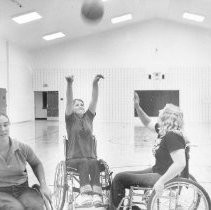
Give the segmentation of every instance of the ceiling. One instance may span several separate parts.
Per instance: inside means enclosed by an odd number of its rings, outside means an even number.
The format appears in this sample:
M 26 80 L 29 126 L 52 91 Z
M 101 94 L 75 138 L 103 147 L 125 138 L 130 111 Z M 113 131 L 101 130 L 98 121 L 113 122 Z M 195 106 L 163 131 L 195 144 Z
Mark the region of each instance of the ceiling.
M 104 6 L 104 15 L 101 21 L 97 23 L 90 23 L 84 20 L 81 16 L 81 6 L 85 0 L 0 0 L 0 36 L 25 48 L 32 49 L 42 48 L 51 45 L 91 34 L 98 33 L 102 31 L 110 30 L 137 22 L 141 22 L 153 19 L 163 19 L 178 22 L 182 24 L 189 24 L 194 25 L 197 27 L 202 27 L 211 30 L 211 0 L 109 0 L 102 2 Z M 17 15 L 32 11 L 36 11 L 44 18 L 32 22 L 20 25 L 14 22 L 11 18 Z M 205 21 L 201 23 L 186 20 L 182 18 L 182 14 L 187 11 L 205 16 Z M 132 13 L 134 19 L 123 23 L 115 24 L 111 24 L 111 18 L 113 17 L 122 15 L 128 13 Z M 52 33 L 60 31 L 66 33 L 66 37 L 60 39 L 49 41 L 42 40 L 42 36 L 48 34 Z

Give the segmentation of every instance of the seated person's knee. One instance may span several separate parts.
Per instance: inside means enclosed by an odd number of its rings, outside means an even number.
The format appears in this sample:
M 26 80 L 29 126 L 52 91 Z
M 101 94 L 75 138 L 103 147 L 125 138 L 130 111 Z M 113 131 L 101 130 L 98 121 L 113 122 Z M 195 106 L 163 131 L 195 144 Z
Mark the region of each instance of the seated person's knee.
M 26 192 L 20 196 L 20 200 L 24 205 L 27 209 L 38 210 L 44 210 L 44 202 L 40 194 L 35 191 L 36 190 L 31 189 L 30 190 L 26 190 L 28 191 Z
M 124 175 L 126 173 L 123 172 L 119 172 L 121 173 L 116 174 L 113 180 L 114 181 L 120 180 Z
M 7 210 L 24 210 L 25 209 L 23 205 L 21 203 L 17 202 L 14 202 L 6 204 L 3 208 L 0 208 L 0 209 Z

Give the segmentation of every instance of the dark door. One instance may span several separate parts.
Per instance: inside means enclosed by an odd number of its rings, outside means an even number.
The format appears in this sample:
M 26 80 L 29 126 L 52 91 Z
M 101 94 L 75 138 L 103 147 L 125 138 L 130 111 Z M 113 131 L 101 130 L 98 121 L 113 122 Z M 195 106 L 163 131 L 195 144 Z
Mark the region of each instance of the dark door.
M 47 94 L 47 117 L 58 117 L 59 115 L 58 100 L 58 91 L 48 91 Z
M 137 90 L 135 91 L 138 93 L 140 100 L 140 105 L 146 113 L 148 115 L 152 117 L 154 117 L 158 116 L 159 112 L 159 110 L 163 109 L 164 107 L 167 103 L 171 103 L 175 105 L 179 106 L 179 90 Z M 138 116 L 136 112 L 135 110 L 135 116 Z
M 6 101 L 6 89 L 4 88 L 0 88 L 0 111 L 1 113 L 5 113 L 6 115 L 6 110 L 7 106 Z

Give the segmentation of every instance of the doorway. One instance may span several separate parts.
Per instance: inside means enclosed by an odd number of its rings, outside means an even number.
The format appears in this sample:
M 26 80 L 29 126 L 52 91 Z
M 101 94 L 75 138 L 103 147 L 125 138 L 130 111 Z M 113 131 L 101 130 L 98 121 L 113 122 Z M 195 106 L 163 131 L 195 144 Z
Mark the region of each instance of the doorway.
M 6 89 L 4 88 L 0 88 L 0 112 L 6 114 L 7 113 L 7 109 L 6 96 Z
M 179 90 L 135 90 L 135 92 L 139 95 L 140 101 L 140 105 L 143 109 L 146 114 L 151 117 L 157 117 L 159 114 L 159 110 L 163 109 L 164 107 L 167 103 L 171 103 L 177 106 L 179 106 Z M 138 116 L 135 109 L 134 108 L 135 117 L 139 117 Z
M 58 120 L 59 118 L 59 109 L 58 98 L 59 94 L 58 91 L 36 91 L 34 92 L 35 110 L 35 120 Z

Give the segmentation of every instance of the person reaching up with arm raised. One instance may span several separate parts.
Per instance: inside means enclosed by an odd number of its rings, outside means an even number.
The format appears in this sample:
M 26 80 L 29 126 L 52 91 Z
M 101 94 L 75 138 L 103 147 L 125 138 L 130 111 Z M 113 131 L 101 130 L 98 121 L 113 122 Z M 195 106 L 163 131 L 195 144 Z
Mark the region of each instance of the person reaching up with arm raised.
M 105 77 L 101 75 L 96 75 L 93 81 L 92 86 L 92 94 L 91 101 L 87 110 L 85 108 L 83 100 L 77 98 L 73 100 L 73 92 L 72 88 L 74 77 L 72 76 L 66 76 L 67 85 L 67 89 L 66 93 L 67 101 L 65 115 L 66 127 L 68 138 L 69 146 L 67 150 L 67 163 L 69 166 L 77 169 L 79 173 L 80 177 L 80 196 L 76 200 L 76 204 L 79 206 L 88 207 L 93 205 L 97 206 L 102 204 L 102 191 L 100 183 L 100 174 L 96 152 L 96 147 L 95 140 L 93 137 L 93 120 L 95 116 L 99 90 L 98 89 L 98 84 L 100 79 Z
M 114 208 L 117 208 L 122 199 L 125 195 L 125 189 L 130 187 L 138 185 L 142 187 L 153 187 L 156 193 L 160 194 L 164 188 L 164 184 L 178 175 L 188 174 L 188 160 L 185 154 L 185 150 L 187 141 L 183 133 L 183 114 L 180 108 L 172 104 L 167 104 L 163 109 L 159 111 L 158 122 L 154 123 L 139 105 L 139 98 L 137 93 L 134 93 L 134 105 L 140 119 L 145 126 L 150 128 L 158 133 L 157 139 L 158 139 L 157 143 L 152 150 L 156 160 L 154 166 L 148 168 L 143 170 L 137 171 L 125 171 L 117 174 L 113 179 L 111 192 L 112 198 L 112 203 Z M 135 206 L 131 209 L 140 209 L 139 207 Z

